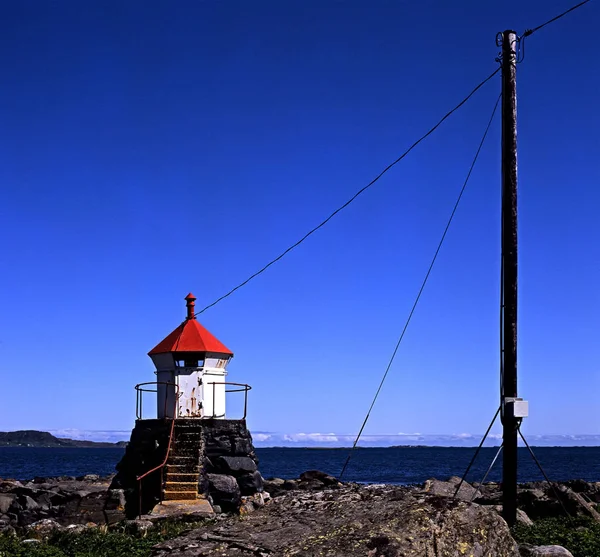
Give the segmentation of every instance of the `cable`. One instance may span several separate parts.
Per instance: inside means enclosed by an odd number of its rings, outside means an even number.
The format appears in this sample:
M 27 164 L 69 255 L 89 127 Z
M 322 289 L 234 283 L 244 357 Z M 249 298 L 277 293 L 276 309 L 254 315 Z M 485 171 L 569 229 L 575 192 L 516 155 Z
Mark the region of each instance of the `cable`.
M 558 493 L 554 484 L 549 478 L 534 453 L 532 449 L 525 438 L 520 428 L 520 423 L 517 428 L 517 430 L 528 450 L 534 461 L 540 470 L 545 479 L 550 486 L 553 491 L 555 496 L 559 502 L 563 510 L 567 516 L 571 517 L 570 513 L 567 510 L 562 500 L 562 499 Z
M 479 492 L 479 489 L 484 483 L 492 469 L 495 463 L 503 448 L 503 444 L 501 444 L 497 452 L 487 470 L 483 478 L 476 489 L 471 498 L 472 503 Z
M 476 451 L 462 477 L 457 487 L 453 496 L 455 499 L 457 495 L 468 474 L 480 451 L 502 407 L 498 407 L 498 408 L 483 437 Z
M 524 32 L 523 37 L 527 37 L 549 24 L 554 22 L 561 18 L 567 14 L 588 3 L 591 0 L 584 0 L 578 4 L 540 25 L 532 29 L 529 29 Z
M 496 101 L 491 115 L 470 167 L 463 185 L 452 211 L 429 267 L 419 290 L 416 298 L 391 357 L 381 381 L 370 406 L 366 416 L 343 467 L 339 477 L 341 480 L 367 422 L 397 353 L 421 296 L 432 270 L 442 246 L 457 209 L 470 178 L 494 118 L 501 96 L 500 94 Z
M 336 215 L 348 206 L 359 196 L 374 184 L 386 173 L 407 155 L 420 143 L 430 135 L 450 116 L 467 102 L 481 87 L 495 76 L 500 71 L 500 67 L 491 74 L 476 86 L 464 99 L 444 116 L 428 131 L 416 141 L 400 156 L 383 170 L 370 182 L 356 193 L 346 202 L 332 213 L 324 220 L 319 224 L 308 232 L 294 244 L 289 247 L 278 256 L 231 290 L 214 301 L 199 311 L 195 313 L 196 317 L 208 309 L 214 306 L 247 284 L 253 279 L 265 271 L 302 243 L 310 236 L 326 224 Z

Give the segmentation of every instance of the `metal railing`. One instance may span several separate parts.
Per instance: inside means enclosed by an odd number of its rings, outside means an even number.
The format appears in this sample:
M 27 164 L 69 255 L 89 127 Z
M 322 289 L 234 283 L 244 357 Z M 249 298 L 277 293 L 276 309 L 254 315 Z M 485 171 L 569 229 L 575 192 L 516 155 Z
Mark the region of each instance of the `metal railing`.
M 163 496 L 163 471 L 169 457 L 174 432 L 175 418 L 179 396 L 179 388 L 177 384 L 168 382 L 147 382 L 136 385 L 137 398 L 139 402 L 139 407 L 136 403 L 136 416 L 141 419 L 142 404 L 141 403 L 143 392 L 157 392 L 158 390 L 158 385 L 162 384 L 168 386 L 173 386 L 175 389 L 173 415 L 170 419 L 171 423 L 167 448 L 164 459 L 161 464 L 136 477 L 138 482 L 139 504 L 138 514 L 141 518 L 142 510 L 142 480 L 154 472 L 160 469 L 160 501 L 162 504 Z M 143 389 L 142 387 L 153 384 L 157 386 L 157 390 Z M 165 417 L 166 415 L 166 404 L 167 398 L 165 395 Z M 139 409 L 139 417 L 138 414 L 138 407 Z
M 156 471 L 160 470 L 160 504 L 163 499 L 164 468 L 168 460 L 173 439 L 175 420 L 177 415 L 178 403 L 180 396 L 179 386 L 175 383 L 169 382 L 157 382 L 140 383 L 135 386 L 136 394 L 136 416 L 138 420 L 142 419 L 143 408 L 142 403 L 144 392 L 158 392 L 158 385 L 173 386 L 175 390 L 174 397 L 174 404 L 173 413 L 171 418 L 166 417 L 167 402 L 168 396 L 165 396 L 164 417 L 171 420 L 167 449 L 163 460 L 160 464 L 140 475 L 135 477 L 138 482 L 139 505 L 138 514 L 141 518 L 142 510 L 142 480 Z M 248 384 L 244 384 L 228 382 L 213 382 L 206 385 L 212 384 L 213 406 L 213 411 L 212 418 L 220 417 L 215 415 L 215 405 L 216 385 L 222 385 L 236 387 L 231 389 L 226 388 L 225 393 L 244 392 L 244 406 L 243 419 L 245 419 L 247 414 L 247 407 L 248 391 L 252 389 Z M 149 385 L 156 385 L 156 389 L 143 388 Z
M 215 385 L 222 385 L 238 387 L 240 388 L 228 389 L 226 387 L 225 393 L 244 392 L 244 411 L 242 419 L 246 419 L 247 412 L 247 408 L 248 392 L 252 388 L 248 384 L 244 384 L 228 382 L 208 382 L 207 385 L 212 385 L 212 407 L 213 411 L 212 414 L 212 418 L 218 418 L 225 417 L 225 414 L 217 416 L 215 412 L 215 401 L 216 389 Z
M 177 401 L 179 397 L 179 389 L 176 383 L 155 381 L 156 382 L 146 382 L 135 385 L 136 395 L 136 419 L 143 419 L 143 393 L 147 392 L 158 393 L 158 385 L 173 386 L 175 387 L 175 410 L 177 409 Z M 163 415 L 166 417 L 167 404 L 168 396 L 165 396 Z M 148 385 L 157 385 L 156 389 L 143 388 Z M 173 416 L 175 416 L 175 412 L 174 412 Z

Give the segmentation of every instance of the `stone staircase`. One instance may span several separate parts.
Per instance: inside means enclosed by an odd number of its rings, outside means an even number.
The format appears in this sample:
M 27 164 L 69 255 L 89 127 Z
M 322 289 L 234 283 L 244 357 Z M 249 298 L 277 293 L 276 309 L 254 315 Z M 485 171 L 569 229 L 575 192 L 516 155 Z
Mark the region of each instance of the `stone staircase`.
M 198 489 L 200 471 L 199 460 L 200 447 L 202 442 L 200 431 L 190 426 L 182 425 L 176 423 L 165 471 L 164 501 L 189 501 L 206 498 L 203 494 L 199 494 Z

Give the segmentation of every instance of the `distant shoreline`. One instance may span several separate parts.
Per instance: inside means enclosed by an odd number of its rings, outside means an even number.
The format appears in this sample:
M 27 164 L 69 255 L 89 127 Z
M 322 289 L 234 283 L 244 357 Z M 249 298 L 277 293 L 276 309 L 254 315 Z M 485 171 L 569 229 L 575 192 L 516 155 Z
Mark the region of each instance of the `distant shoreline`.
M 0 432 L 0 448 L 4 447 L 9 448 L 111 448 L 124 448 L 128 445 L 126 441 L 120 441 L 115 443 L 107 442 L 99 442 L 83 440 L 76 440 L 64 438 L 58 438 L 47 432 L 32 430 L 21 430 L 10 432 Z
M 21 430 L 9 432 L 0 432 L 0 448 L 93 448 L 116 448 L 123 449 L 129 442 L 125 440 L 114 442 L 83 440 L 57 437 L 48 432 L 33 430 Z M 359 445 L 355 448 L 361 450 L 368 449 L 474 449 L 478 445 L 460 445 L 426 444 L 367 445 Z M 293 450 L 297 449 L 308 450 L 340 450 L 345 451 L 350 450 L 352 446 L 302 445 L 263 445 L 261 441 L 255 441 L 254 446 L 257 449 Z M 587 448 L 600 447 L 600 443 L 587 445 L 569 445 L 561 444 L 557 445 L 543 444 L 536 445 L 534 441 L 531 446 L 535 448 Z M 487 444 L 482 448 L 499 448 L 499 444 Z

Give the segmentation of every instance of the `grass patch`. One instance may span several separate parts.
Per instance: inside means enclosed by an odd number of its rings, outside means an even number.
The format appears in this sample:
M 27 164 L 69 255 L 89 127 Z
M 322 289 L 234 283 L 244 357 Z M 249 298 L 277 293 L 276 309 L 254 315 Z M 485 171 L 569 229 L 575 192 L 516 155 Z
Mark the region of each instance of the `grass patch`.
M 33 539 L 33 534 L 25 538 L 12 535 L 0 534 L 0 557 L 146 557 L 150 555 L 152 546 L 163 541 L 174 538 L 189 530 L 210 523 L 210 521 L 188 523 L 167 521 L 142 534 L 129 532 L 126 526 L 108 532 L 99 528 L 91 528 L 79 533 L 63 531 L 53 533 L 46 539 L 35 542 L 23 543 L 23 539 Z
M 534 545 L 561 545 L 570 551 L 574 557 L 600 557 L 600 525 L 590 518 L 583 517 L 575 518 L 549 518 L 536 520 L 532 526 L 516 525 L 512 530 L 513 537 L 520 543 L 528 543 Z

